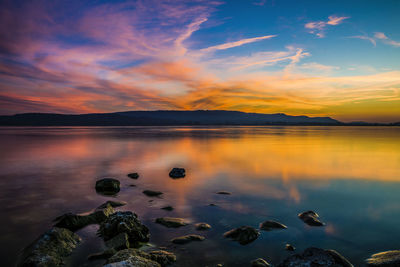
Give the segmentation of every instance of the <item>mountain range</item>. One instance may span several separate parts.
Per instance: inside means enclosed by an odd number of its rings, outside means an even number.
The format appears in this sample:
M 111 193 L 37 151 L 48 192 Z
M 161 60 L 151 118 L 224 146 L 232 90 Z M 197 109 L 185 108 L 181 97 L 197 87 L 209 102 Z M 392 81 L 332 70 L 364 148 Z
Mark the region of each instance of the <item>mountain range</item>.
M 292 116 L 280 113 L 274 114 L 250 113 L 235 111 L 213 110 L 179 111 L 171 110 L 158 111 L 132 111 L 109 113 L 96 113 L 72 115 L 68 114 L 40 113 L 28 113 L 5 116 L 0 116 L 0 125 L 5 126 L 120 126 L 171 125 L 340 125 L 344 123 L 329 117 Z

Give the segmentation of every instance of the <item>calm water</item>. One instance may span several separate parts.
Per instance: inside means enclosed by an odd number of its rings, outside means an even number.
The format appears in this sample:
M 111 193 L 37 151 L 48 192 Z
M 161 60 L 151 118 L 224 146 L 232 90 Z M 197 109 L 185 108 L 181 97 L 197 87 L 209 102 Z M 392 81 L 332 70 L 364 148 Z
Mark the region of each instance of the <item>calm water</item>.
M 0 128 L 0 195 L 1 201 L 0 254 L 3 266 L 11 266 L 16 262 L 19 251 L 52 225 L 52 219 L 65 212 L 84 212 L 92 209 L 111 198 L 95 194 L 94 185 L 96 180 L 106 176 L 115 177 L 121 181 L 121 191 L 115 198 L 129 202 L 121 209 L 135 211 L 152 232 L 151 243 L 157 246 L 163 246 L 178 254 L 178 266 L 215 266 L 218 262 L 228 266 L 247 266 L 250 260 L 261 256 L 275 265 L 290 254 L 283 248 L 288 241 L 300 251 L 310 246 L 335 249 L 357 266 L 362 266 L 363 260 L 373 253 L 400 247 L 400 127 L 221 127 L 217 128 L 195 127 L 62 127 L 57 128 Z M 183 217 L 193 222 L 207 222 L 213 227 L 210 231 L 199 233 L 206 236 L 206 241 L 173 247 L 169 241 L 173 237 L 197 232 L 191 225 L 173 230 L 156 224 L 152 221 L 159 216 Z M 226 230 L 243 225 L 255 226 L 267 219 L 277 220 L 287 225 L 287 230 L 262 233 L 259 239 L 245 247 L 221 237 Z M 101 266 L 102 262 L 87 263 L 84 255 L 104 249 L 102 241 L 95 236 L 96 226 L 90 226 L 78 232 L 85 240 L 71 258 L 70 266 Z M 320 228 L 312 228 L 305 225 L 296 217 L 298 213 L 310 209 L 317 211 L 328 226 Z M 172 181 L 168 176 L 169 170 L 175 166 L 186 167 L 187 178 Z M 160 190 L 165 194 L 149 203 L 149 198 L 141 193 L 144 189 Z M 138 180 L 129 179 L 125 174 L 136 171 L 141 174 Z M 170 204 L 176 209 L 170 213 L 159 208 Z M 214 194 L 221 190 L 233 192 L 230 196 Z M 207 206 L 214 202 L 217 207 Z

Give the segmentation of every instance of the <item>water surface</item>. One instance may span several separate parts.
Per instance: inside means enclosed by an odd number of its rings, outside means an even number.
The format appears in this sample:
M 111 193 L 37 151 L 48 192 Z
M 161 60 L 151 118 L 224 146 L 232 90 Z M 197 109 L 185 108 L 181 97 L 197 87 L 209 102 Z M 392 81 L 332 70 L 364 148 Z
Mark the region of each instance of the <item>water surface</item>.
M 129 203 L 120 210 L 133 210 L 150 229 L 152 245 L 165 247 L 178 255 L 177 266 L 214 266 L 219 263 L 229 266 L 246 266 L 252 259 L 263 257 L 275 265 L 291 254 L 283 249 L 288 242 L 301 251 L 311 246 L 337 250 L 357 266 L 361 266 L 365 258 L 375 252 L 400 248 L 400 127 L 291 127 L 48 127 L 0 128 L 0 193 L 1 203 L 0 252 L 4 266 L 13 266 L 21 250 L 51 226 L 54 218 L 66 212 L 85 212 L 98 206 L 110 198 L 97 194 L 94 189 L 95 180 L 109 176 L 121 180 L 121 191 L 115 198 Z M 226 231 L 242 225 L 255 226 L 267 219 L 277 220 L 287 225 L 287 230 L 261 233 L 259 239 L 246 246 L 224 239 L 221 235 Z M 87 253 L 97 252 L 105 247 L 95 235 L 97 226 L 90 226 L 78 232 L 84 240 L 69 262 L 71 266 L 102 266 L 102 261 L 88 263 L 85 258 Z M 183 217 L 193 222 L 207 222 L 213 227 L 210 231 L 198 233 L 192 225 L 176 229 L 169 229 L 154 223 L 154 219 L 161 216 Z M 326 227 L 314 228 L 304 225 L 297 217 L 298 212 L 314 209 L 328 225 Z M 171 238 L 190 233 L 206 235 L 207 240 L 180 246 L 170 244 Z M 176 166 L 186 167 L 187 177 L 175 181 L 168 177 L 169 170 Z M 140 193 L 146 189 L 164 191 L 162 198 L 150 198 Z M 131 172 L 139 172 L 140 178 L 134 181 L 125 175 Z M 159 208 L 171 204 L 175 209 L 172 213 Z M 233 195 L 216 195 L 220 190 L 230 191 Z

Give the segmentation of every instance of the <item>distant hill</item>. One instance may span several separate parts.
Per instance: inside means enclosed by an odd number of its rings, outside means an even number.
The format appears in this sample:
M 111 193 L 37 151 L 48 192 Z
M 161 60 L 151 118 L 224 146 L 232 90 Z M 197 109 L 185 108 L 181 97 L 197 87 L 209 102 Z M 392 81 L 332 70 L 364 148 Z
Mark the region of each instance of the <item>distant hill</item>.
M 32 113 L 18 114 L 10 116 L 0 116 L 0 125 L 5 126 L 120 126 L 173 125 L 341 125 L 342 123 L 329 117 L 290 116 L 281 113 L 275 114 L 249 113 L 234 111 L 212 110 L 198 110 L 196 111 L 133 111 L 110 113 L 99 113 L 74 115 L 45 113 Z

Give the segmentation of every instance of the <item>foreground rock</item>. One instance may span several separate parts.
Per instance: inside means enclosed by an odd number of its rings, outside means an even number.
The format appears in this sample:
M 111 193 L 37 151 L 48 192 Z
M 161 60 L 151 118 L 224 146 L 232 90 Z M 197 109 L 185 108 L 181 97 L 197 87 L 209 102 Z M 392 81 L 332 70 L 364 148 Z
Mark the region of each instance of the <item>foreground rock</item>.
M 251 264 L 252 267 L 267 267 L 271 266 L 268 262 L 261 258 L 259 258 L 257 259 L 252 261 Z
M 265 221 L 259 225 L 260 230 L 271 231 L 275 229 L 287 229 L 287 226 L 278 222 L 270 220 L 266 221 Z
M 21 260 L 18 266 L 25 267 L 29 267 L 33 266 L 37 267 L 58 266 L 64 265 L 64 261 L 66 257 L 70 255 L 72 251 L 77 245 L 81 241 L 80 237 L 71 231 L 67 229 L 61 228 L 52 228 L 41 236 L 24 250 L 22 256 Z
M 165 226 L 171 228 L 175 228 L 187 225 L 188 224 L 185 220 L 181 218 L 165 217 L 160 217 L 162 218 L 158 218 L 154 221 L 157 223 Z
M 138 179 L 139 178 L 139 174 L 135 172 L 136 173 L 129 173 L 127 176 L 132 179 Z
M 121 233 L 106 241 L 105 243 L 108 248 L 116 250 L 116 251 L 128 248 L 130 247 L 129 238 L 130 237 L 126 234 L 128 233 Z
M 114 210 L 109 203 L 104 209 L 98 209 L 93 212 L 89 214 L 78 214 L 68 213 L 58 217 L 54 221 L 56 222 L 55 227 L 64 228 L 68 229 L 72 231 L 76 231 L 88 225 L 93 224 L 99 224 L 106 220 L 110 215 L 114 213 Z
M 185 176 L 185 169 L 183 168 L 173 168 L 169 173 L 169 175 L 170 177 L 175 179 L 180 178 L 184 178 Z
M 211 229 L 211 226 L 209 224 L 205 223 L 196 223 L 195 226 L 196 230 L 201 230 L 199 231 L 207 230 Z
M 153 197 L 162 195 L 163 193 L 159 191 L 148 190 L 144 190 L 143 193 L 144 194 L 150 197 Z
M 278 267 L 289 267 L 306 266 L 321 267 L 319 266 L 330 267 L 328 266 L 337 267 L 354 267 L 350 262 L 337 252 L 333 250 L 325 250 L 317 248 L 307 248 L 301 255 L 297 254 L 289 257 L 280 264 L 279 263 Z
M 163 267 L 171 264 L 176 261 L 176 256 L 169 252 L 161 250 L 148 252 L 149 253 L 135 249 L 126 249 L 118 252 L 114 255 L 108 259 L 107 264 L 103 266 L 110 267 L 121 267 L 125 266 L 127 267 L 131 266 L 140 267 L 158 267 L 162 266 Z
M 172 243 L 177 244 L 184 244 L 188 243 L 192 241 L 202 241 L 206 238 L 204 237 L 199 235 L 193 234 L 189 234 L 191 235 L 187 235 L 175 238 L 171 240 Z
M 103 209 L 107 208 L 108 204 L 109 205 L 112 207 L 118 207 L 123 206 L 127 204 L 127 202 L 123 201 L 108 201 L 104 203 L 97 208 L 98 209 Z
M 381 267 L 396 267 L 400 266 L 400 250 L 394 250 L 390 251 L 382 252 L 375 254 L 373 254 L 370 258 L 366 260 L 366 262 L 368 266 Z
M 319 220 L 319 215 L 313 211 L 308 211 L 298 214 L 298 217 L 305 223 L 311 226 L 323 226 L 326 224 Z
M 260 234 L 255 228 L 248 226 L 241 226 L 241 227 L 233 229 L 223 234 L 225 238 L 230 238 L 242 245 L 245 245 L 250 243 L 257 239 Z
M 133 247 L 136 248 L 141 246 L 141 244 L 149 241 L 150 234 L 149 233 L 149 229 L 139 221 L 136 214 L 129 211 L 123 212 L 119 211 L 111 215 L 101 224 L 98 233 L 102 236 L 105 241 L 107 241 L 113 238 L 122 233 L 126 233 L 128 237 L 129 247 Z
M 105 179 L 98 180 L 95 187 L 97 192 L 106 195 L 113 195 L 119 192 L 120 190 L 120 183 L 118 180 L 111 178 L 103 178 Z

